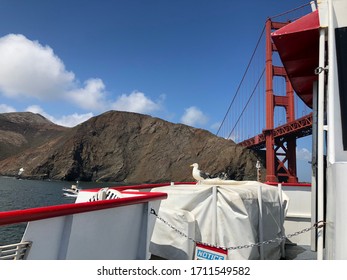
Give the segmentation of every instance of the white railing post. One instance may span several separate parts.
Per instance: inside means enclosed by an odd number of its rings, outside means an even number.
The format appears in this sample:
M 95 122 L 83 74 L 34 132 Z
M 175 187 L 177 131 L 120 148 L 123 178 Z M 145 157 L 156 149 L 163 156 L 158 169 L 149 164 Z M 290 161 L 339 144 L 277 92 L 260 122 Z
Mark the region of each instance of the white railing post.
M 217 227 L 217 186 L 213 186 L 212 189 L 212 203 L 213 207 L 212 214 L 212 238 L 211 243 L 215 245 L 217 245 L 216 235 Z
M 263 232 L 263 217 L 262 200 L 262 187 L 259 183 L 258 188 L 258 196 L 259 214 L 259 242 L 263 242 L 264 241 Z M 264 246 L 262 243 L 259 248 L 260 254 L 260 259 L 263 260 L 264 260 Z

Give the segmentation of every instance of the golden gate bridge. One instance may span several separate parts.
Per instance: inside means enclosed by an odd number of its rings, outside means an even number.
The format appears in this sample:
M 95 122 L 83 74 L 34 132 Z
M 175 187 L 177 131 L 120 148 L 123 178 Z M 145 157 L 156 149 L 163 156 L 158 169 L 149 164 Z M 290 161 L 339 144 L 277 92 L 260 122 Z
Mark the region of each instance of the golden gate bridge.
M 232 140 L 245 147 L 256 150 L 266 149 L 266 182 L 279 182 L 298 183 L 297 175 L 296 154 L 297 139 L 308 136 L 312 134 L 312 101 L 297 95 L 282 63 L 271 35 L 279 29 L 312 11 L 309 3 L 282 14 L 270 17 L 266 20 L 262 31 L 245 71 L 216 135 Z M 317 76 L 309 71 L 305 77 L 312 82 Z

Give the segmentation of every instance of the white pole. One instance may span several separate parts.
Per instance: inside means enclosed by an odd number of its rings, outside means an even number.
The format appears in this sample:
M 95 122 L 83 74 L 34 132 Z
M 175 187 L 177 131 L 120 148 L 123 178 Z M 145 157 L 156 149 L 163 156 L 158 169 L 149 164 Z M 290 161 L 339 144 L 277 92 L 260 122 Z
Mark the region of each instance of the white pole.
M 213 207 L 212 212 L 212 244 L 217 245 L 216 235 L 217 227 L 217 186 L 213 186 L 212 189 L 212 203 Z
M 313 86 L 313 112 L 312 135 L 312 159 L 311 166 L 312 170 L 311 191 L 311 226 L 313 226 L 316 221 L 317 213 L 317 176 L 317 134 L 318 122 L 317 124 L 318 118 L 318 83 L 314 81 Z M 316 230 L 311 230 L 311 251 L 317 251 L 317 239 Z
M 311 1 L 310 3 L 312 11 L 316 11 L 317 9 L 316 2 L 315 1 Z
M 279 208 L 280 210 L 280 217 L 281 235 L 283 236 L 285 235 L 284 226 L 284 215 L 283 202 L 282 189 L 282 185 L 280 182 L 278 185 L 279 205 L 280 204 Z M 281 254 L 282 258 L 285 258 L 285 238 L 281 243 Z
M 258 196 L 259 214 L 259 242 L 263 242 L 264 241 L 263 232 L 263 218 L 262 201 L 262 187 L 259 183 L 258 188 Z M 263 260 L 264 260 L 264 246 L 262 243 L 259 248 L 260 252 L 260 259 Z
M 259 161 L 258 160 L 256 164 L 257 174 L 257 181 L 260 182 L 261 180 L 261 175 L 260 170 L 261 166 Z
M 318 173 L 317 196 L 317 221 L 323 220 L 324 206 L 324 172 L 325 174 L 324 165 L 324 102 L 325 98 L 324 94 L 325 80 L 325 74 L 323 70 L 318 76 L 318 81 L 319 85 L 318 92 L 318 105 L 317 140 L 317 164 L 318 168 L 317 173 Z M 325 31 L 323 28 L 320 30 L 319 47 L 319 67 L 324 70 L 325 66 Z M 323 229 L 317 229 L 317 259 L 322 261 L 323 257 Z

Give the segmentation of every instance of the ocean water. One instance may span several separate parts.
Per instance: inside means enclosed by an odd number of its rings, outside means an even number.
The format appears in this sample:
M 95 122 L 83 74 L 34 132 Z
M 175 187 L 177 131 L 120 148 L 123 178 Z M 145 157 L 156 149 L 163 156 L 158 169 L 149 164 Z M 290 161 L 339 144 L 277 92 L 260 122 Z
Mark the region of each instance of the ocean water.
M 20 180 L 8 177 L 0 177 L 0 212 L 38 207 L 44 206 L 57 205 L 69 203 L 74 203 L 75 198 L 65 197 L 64 198 L 62 188 L 70 188 L 74 182 L 60 181 L 36 180 Z M 0 246 L 20 242 L 22 236 L 26 227 L 26 223 L 4 226 L 0 226 Z M 114 186 L 118 184 L 114 183 L 106 183 L 84 182 L 80 182 L 78 186 L 82 189 L 100 188 L 108 186 Z

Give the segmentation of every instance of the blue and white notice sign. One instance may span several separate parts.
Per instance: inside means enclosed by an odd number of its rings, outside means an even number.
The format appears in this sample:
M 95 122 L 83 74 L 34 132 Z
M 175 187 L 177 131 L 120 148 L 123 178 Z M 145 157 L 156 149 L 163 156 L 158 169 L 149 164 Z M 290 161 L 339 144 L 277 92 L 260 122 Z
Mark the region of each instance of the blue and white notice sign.
M 195 259 L 198 260 L 226 260 L 227 258 L 227 250 L 210 246 L 197 243 L 196 246 L 195 255 Z

